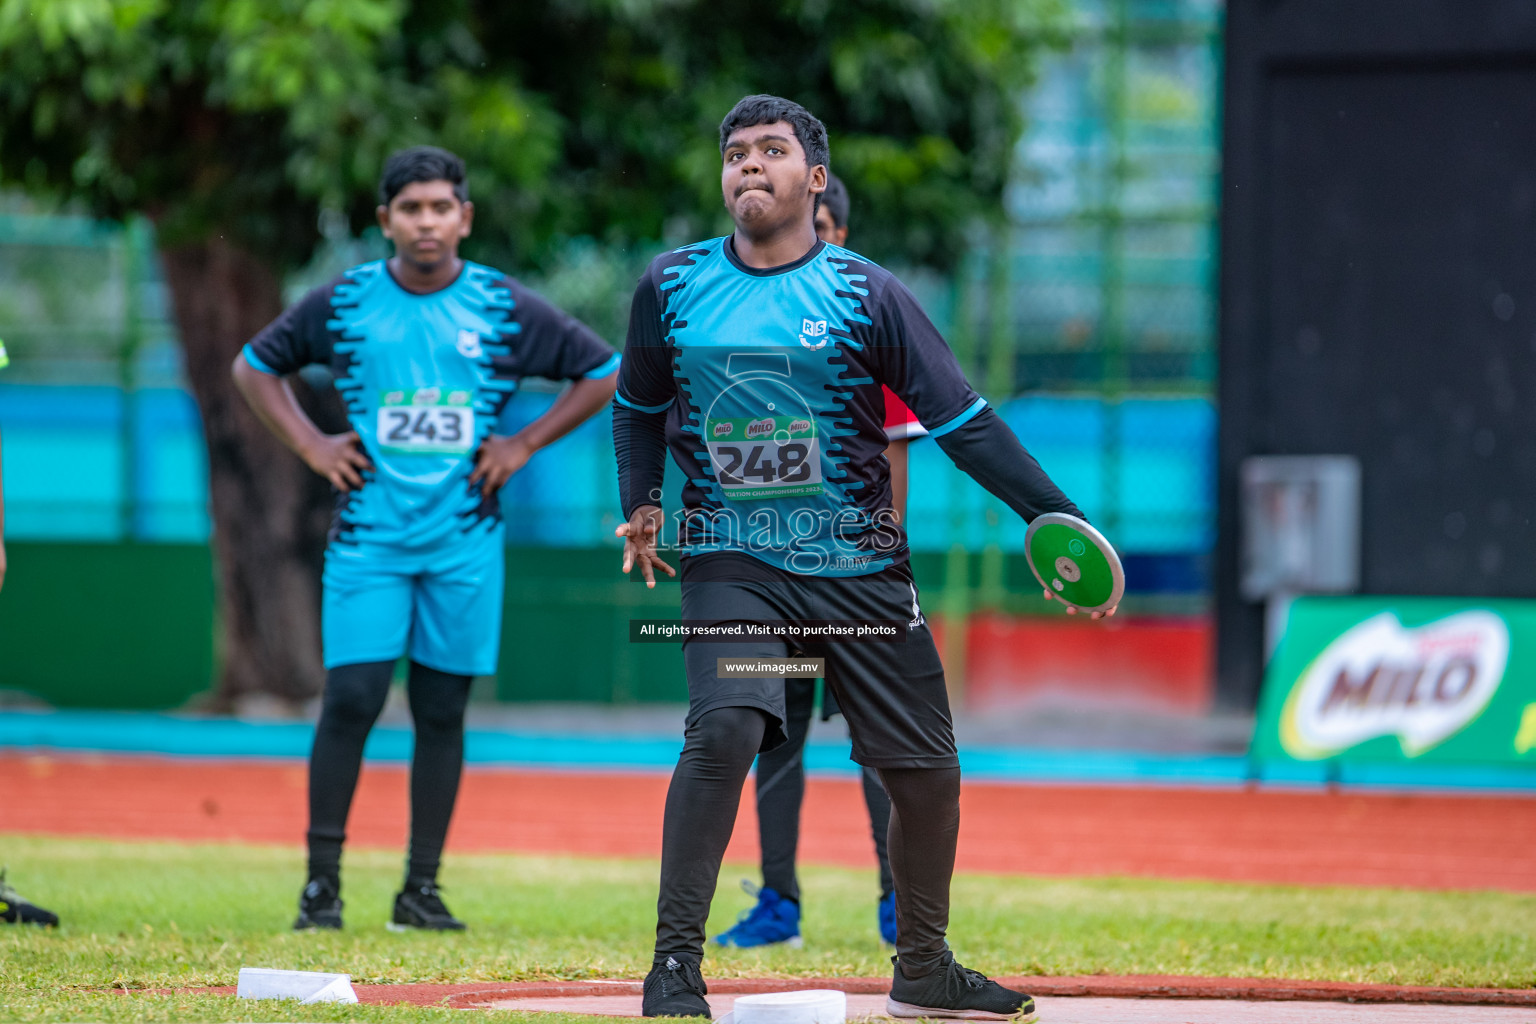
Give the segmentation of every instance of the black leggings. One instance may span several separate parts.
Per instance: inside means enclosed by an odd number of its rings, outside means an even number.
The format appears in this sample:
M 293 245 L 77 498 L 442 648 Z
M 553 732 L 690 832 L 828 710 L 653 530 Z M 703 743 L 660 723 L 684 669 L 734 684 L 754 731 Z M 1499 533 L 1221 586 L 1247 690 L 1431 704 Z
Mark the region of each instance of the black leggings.
M 706 919 L 737 813 L 742 787 L 771 721 L 768 715 L 752 707 L 721 707 L 701 715 L 685 732 L 685 744 L 669 787 L 665 810 L 656 949 L 657 960 L 678 954 L 696 961 L 702 957 Z M 945 941 L 949 912 L 949 892 L 958 833 L 960 769 L 880 769 L 880 775 L 893 803 L 888 840 L 898 916 L 898 954 L 907 973 L 915 977 L 936 965 L 948 948 Z
M 755 782 L 763 884 L 780 895 L 798 902 L 800 898 L 796 868 L 800 815 L 805 792 L 804 747 L 815 708 L 816 680 L 788 679 L 785 683 L 785 694 L 787 743 L 758 755 Z M 879 869 L 881 900 L 891 893 L 894 886 L 887 849 L 891 803 L 875 770 L 864 766 L 861 777 Z
M 364 744 L 385 703 L 394 669 L 394 661 L 341 665 L 328 671 L 310 762 L 309 791 L 310 826 L 307 833 L 310 877 L 339 878 L 339 865 L 348 815 L 360 772 Z M 449 674 L 411 662 L 407 690 L 416 733 L 410 778 L 411 824 L 408 879 L 425 882 L 435 880 L 462 773 L 464 718 L 471 681 L 470 676 Z

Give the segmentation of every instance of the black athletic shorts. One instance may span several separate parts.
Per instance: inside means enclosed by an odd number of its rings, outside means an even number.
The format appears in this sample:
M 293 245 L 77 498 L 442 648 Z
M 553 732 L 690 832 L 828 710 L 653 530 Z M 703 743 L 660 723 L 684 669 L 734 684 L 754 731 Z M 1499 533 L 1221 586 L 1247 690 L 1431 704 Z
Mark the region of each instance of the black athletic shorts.
M 723 641 L 684 639 L 683 650 L 690 694 L 689 725 L 718 707 L 743 706 L 758 708 L 774 718 L 780 726 L 765 737 L 763 749 L 771 749 L 787 739 L 783 677 L 721 677 L 716 659 L 730 657 L 824 657 L 826 683 L 849 724 L 853 760 L 871 768 L 958 767 L 958 759 L 942 666 L 907 565 L 898 565 L 868 576 L 820 577 L 789 573 L 744 554 L 726 552 L 686 558 L 682 567 L 681 618 L 692 622 L 715 623 L 814 620 L 899 621 L 907 626 L 904 643 L 815 641 L 794 645 L 780 637 Z

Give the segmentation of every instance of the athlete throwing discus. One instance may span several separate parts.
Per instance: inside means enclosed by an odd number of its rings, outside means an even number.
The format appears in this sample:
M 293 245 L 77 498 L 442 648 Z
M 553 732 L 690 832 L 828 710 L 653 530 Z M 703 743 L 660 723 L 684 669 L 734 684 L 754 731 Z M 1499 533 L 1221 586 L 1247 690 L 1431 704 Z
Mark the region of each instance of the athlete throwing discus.
M 728 930 L 714 939 L 717 944 L 745 948 L 782 943 L 800 946 L 801 895 L 796 868 L 801 808 L 805 792 L 804 751 L 816 703 L 816 679 L 787 677 L 785 684 L 786 731 L 789 741 L 759 756 L 755 774 L 762 884 L 755 892 L 757 902 Z M 893 946 L 897 938 L 894 888 L 887 849 L 890 802 L 875 770 L 866 766 L 861 773 L 862 791 L 869 816 L 878 867 L 880 894 L 877 906 L 877 925 L 882 941 Z M 885 409 L 886 460 L 889 465 L 893 517 L 898 524 L 905 518 L 909 441 L 927 433 L 911 411 L 886 387 L 882 387 Z M 833 245 L 846 246 L 849 230 L 850 196 L 840 179 L 829 173 L 814 220 L 817 237 Z M 834 698 L 824 690 L 821 701 L 823 721 L 840 712 Z M 752 892 L 751 884 L 743 880 L 743 887 Z
M 850 251 L 818 239 L 812 225 L 830 165 L 825 128 L 808 110 L 777 96 L 750 96 L 732 108 L 720 127 L 723 198 L 736 228 L 731 235 L 680 248 L 654 260 L 637 288 L 615 402 L 615 438 L 624 515 L 625 571 L 676 573 L 656 552 L 663 470 L 667 450 L 685 473 L 681 526 L 682 618 L 703 624 L 836 619 L 895 621 L 903 632 L 898 643 L 801 643 L 780 636 L 724 641 L 688 637 L 683 646 L 690 698 L 684 745 L 666 800 L 655 956 L 642 993 L 646 1016 L 707 1016 L 701 968 L 706 919 L 745 780 L 756 755 L 786 741 L 784 679 L 723 672 L 718 658 L 824 657 L 826 681 L 849 723 L 854 760 L 878 772 L 892 803 L 888 839 L 898 923 L 889 1012 L 900 1017 L 1032 1018 L 1034 1001 L 958 964 L 945 941 L 959 818 L 960 774 L 942 668 L 908 566 L 907 541 L 891 510 L 881 385 L 889 385 L 954 461 L 1028 521 L 1047 511 L 1081 515 L 966 380 L 953 355 L 908 290 L 887 271 Z
M 459 258 L 459 243 L 470 234 L 473 212 L 462 161 L 440 148 L 418 147 L 391 155 L 383 170 L 377 218 L 396 255 L 352 268 L 298 302 L 250 341 L 232 367 L 236 383 L 262 422 L 339 492 L 336 513 L 325 553 L 322 594 L 322 644 L 327 673 L 309 772 L 308 880 L 301 894 L 295 929 L 342 927 L 340 859 L 365 741 L 385 702 L 397 659 L 409 657 L 408 698 L 416 735 L 410 774 L 411 825 L 406 881 L 394 904 L 391 927 L 462 930 L 442 900 L 436 876 L 462 773 L 465 713 L 472 677 L 496 672 L 501 625 L 505 541 L 497 491 L 534 453 L 600 411 L 613 393 L 619 357 L 597 334 L 499 271 Z M 331 368 L 352 429 L 336 436 L 323 434 L 298 405 L 284 377 L 311 363 Z M 523 375 L 574 382 L 547 412 L 513 436 L 492 431 Z

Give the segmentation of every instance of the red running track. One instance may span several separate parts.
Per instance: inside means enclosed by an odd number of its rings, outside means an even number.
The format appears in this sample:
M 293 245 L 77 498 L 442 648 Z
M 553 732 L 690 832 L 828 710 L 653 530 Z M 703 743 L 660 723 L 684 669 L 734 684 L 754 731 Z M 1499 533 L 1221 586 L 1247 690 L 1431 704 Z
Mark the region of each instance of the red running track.
M 1536 891 L 1536 797 L 1394 794 L 1256 789 L 968 783 L 963 788 L 959 870 L 1058 876 L 1116 875 L 1286 883 Z M 304 835 L 306 770 L 301 762 L 248 761 L 0 754 L 5 832 L 132 838 L 298 844 Z M 604 774 L 540 770 L 472 769 L 467 772 L 448 847 L 461 851 L 507 851 L 658 858 L 666 778 L 662 773 Z M 811 779 L 808 786 L 801 840 L 801 859 L 811 863 L 873 867 L 873 853 L 858 781 Z M 367 766 L 348 827 L 352 843 L 401 849 L 407 832 L 407 775 L 403 766 Z M 727 858 L 747 862 L 757 859 L 755 811 L 746 797 Z

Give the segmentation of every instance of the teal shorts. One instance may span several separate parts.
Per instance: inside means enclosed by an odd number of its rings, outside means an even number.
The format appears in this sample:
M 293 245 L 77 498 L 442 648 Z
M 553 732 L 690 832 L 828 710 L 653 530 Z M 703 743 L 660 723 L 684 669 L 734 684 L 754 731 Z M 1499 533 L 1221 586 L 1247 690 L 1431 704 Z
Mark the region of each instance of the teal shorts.
M 328 669 L 343 665 L 394 660 L 407 653 L 412 661 L 445 673 L 489 676 L 496 672 L 501 631 L 505 566 L 502 528 L 474 530 L 454 538 L 453 543 L 422 548 L 404 548 L 367 543 L 366 539 L 333 541 L 325 553 L 322 605 L 323 662 Z

